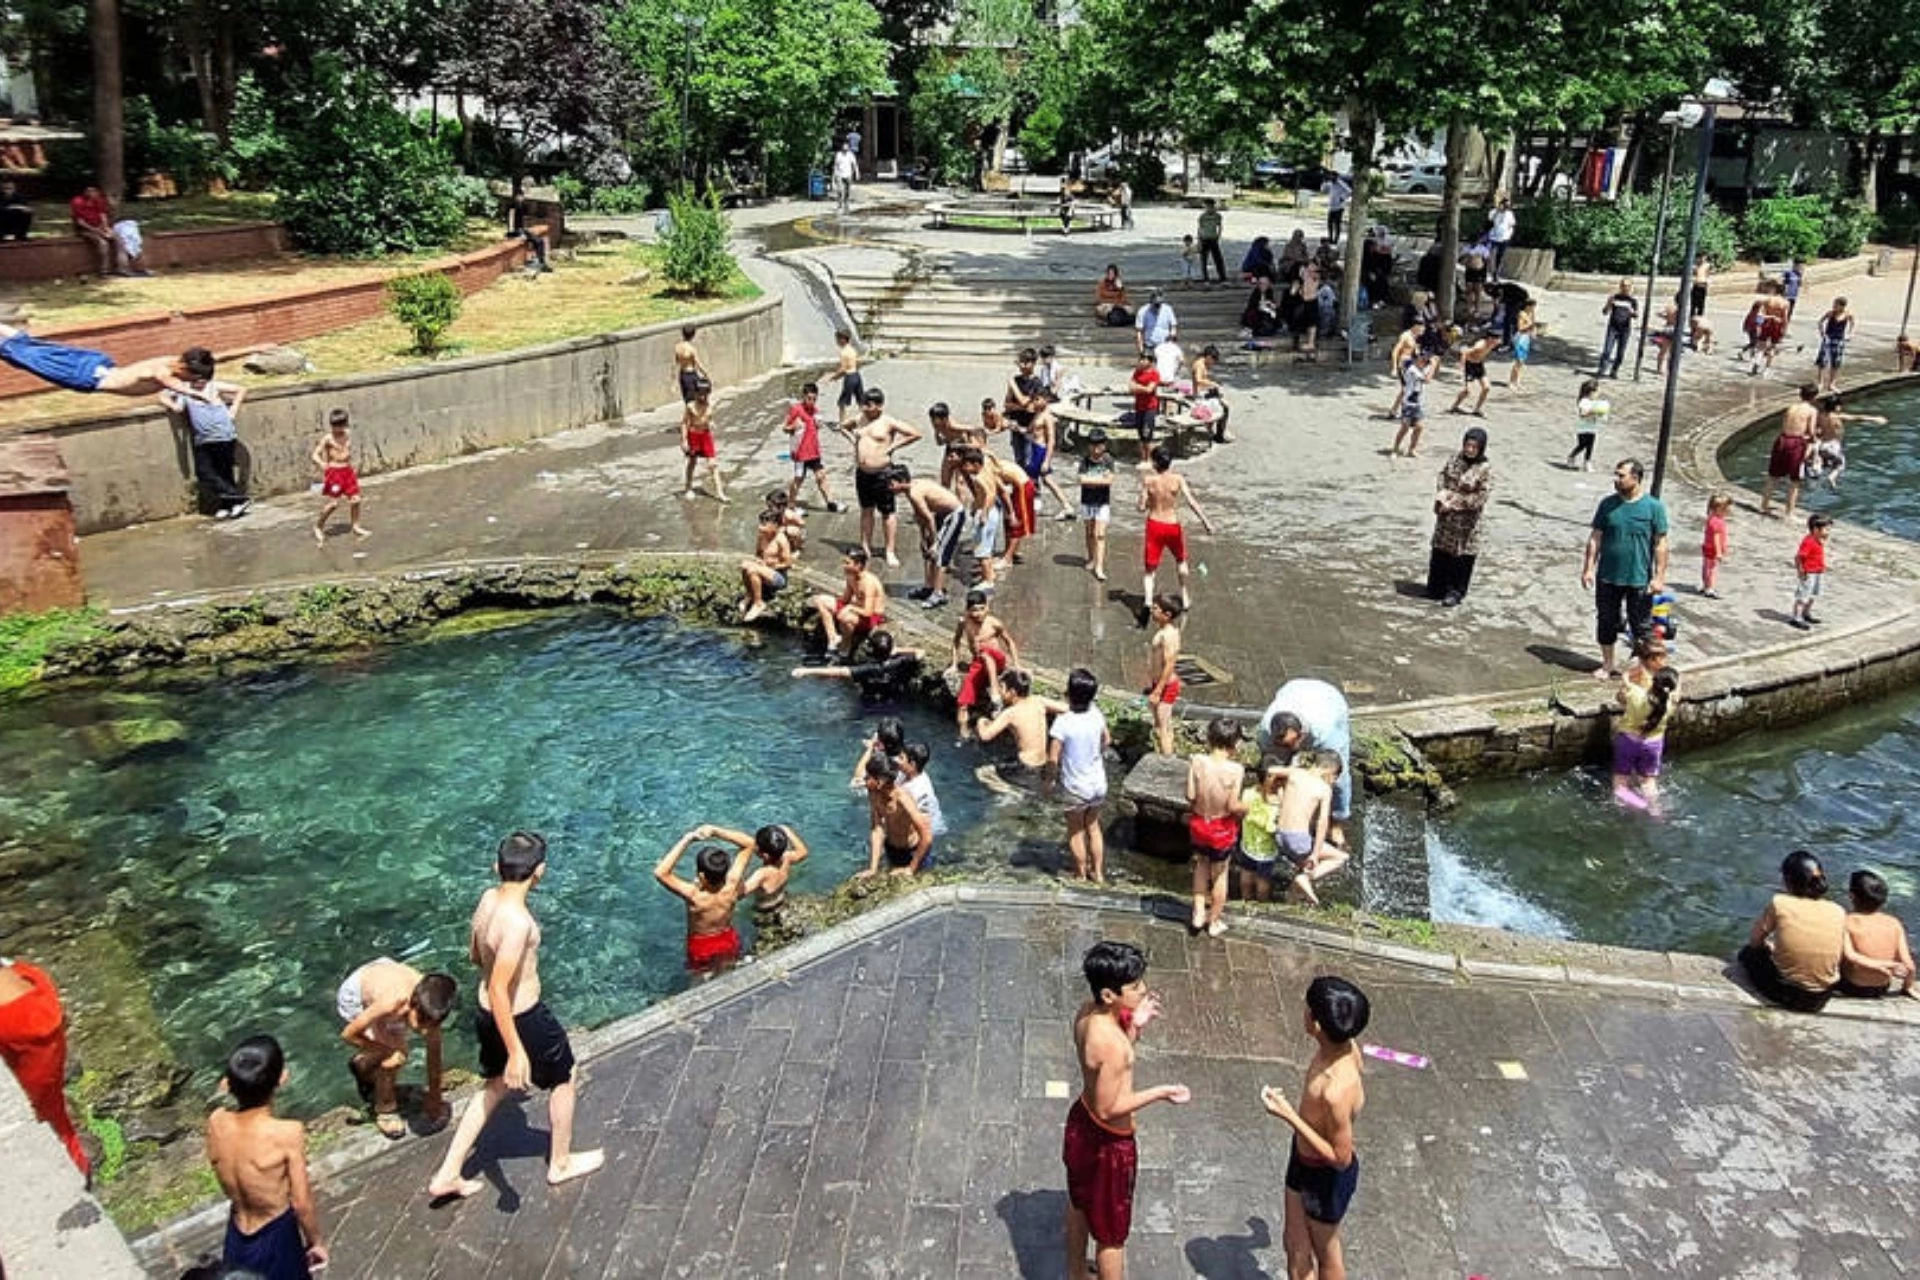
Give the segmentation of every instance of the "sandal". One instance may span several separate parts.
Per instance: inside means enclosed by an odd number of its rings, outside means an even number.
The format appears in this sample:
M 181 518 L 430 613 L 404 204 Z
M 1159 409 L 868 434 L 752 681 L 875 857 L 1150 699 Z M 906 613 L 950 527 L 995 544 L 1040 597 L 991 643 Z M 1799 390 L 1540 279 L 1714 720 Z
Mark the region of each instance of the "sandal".
M 396 1140 L 405 1136 L 407 1132 L 406 1122 L 397 1113 L 376 1113 L 373 1118 L 375 1126 L 382 1136 L 390 1140 Z

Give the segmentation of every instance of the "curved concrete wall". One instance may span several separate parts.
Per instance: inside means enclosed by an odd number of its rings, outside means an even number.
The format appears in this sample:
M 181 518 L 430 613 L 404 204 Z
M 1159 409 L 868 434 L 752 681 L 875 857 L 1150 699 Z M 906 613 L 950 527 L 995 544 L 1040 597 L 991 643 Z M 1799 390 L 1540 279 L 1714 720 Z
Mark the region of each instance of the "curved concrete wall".
M 671 354 L 682 320 L 649 327 L 378 374 L 356 375 L 251 393 L 240 415 L 241 473 L 253 497 L 300 491 L 316 480 L 307 458 L 330 410 L 342 406 L 353 415 L 357 461 L 363 474 L 374 474 L 499 447 L 627 415 L 678 398 Z M 58 423 L 44 429 L 58 440 L 73 481 L 71 493 L 79 533 L 89 534 L 190 513 L 197 504 L 185 427 L 155 406 L 110 415 Z M 781 363 L 783 344 L 781 298 L 773 295 L 699 319 L 703 359 L 722 385 L 750 379 Z

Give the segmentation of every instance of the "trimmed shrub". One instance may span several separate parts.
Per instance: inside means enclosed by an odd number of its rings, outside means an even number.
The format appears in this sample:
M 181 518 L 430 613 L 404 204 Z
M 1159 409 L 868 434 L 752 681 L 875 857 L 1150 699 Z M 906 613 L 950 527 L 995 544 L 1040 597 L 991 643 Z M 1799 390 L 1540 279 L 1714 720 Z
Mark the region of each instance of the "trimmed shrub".
M 1836 190 L 1828 193 L 1829 206 L 1823 222 L 1823 239 L 1819 252 L 1822 257 L 1835 258 L 1852 257 L 1860 252 L 1874 228 L 1876 219 L 1863 200 L 1843 195 Z
M 1874 238 L 1884 243 L 1900 245 L 1912 245 L 1920 242 L 1920 203 L 1902 199 L 1882 207 L 1875 220 Z
M 431 354 L 440 348 L 442 338 L 458 317 L 463 300 L 460 290 L 446 274 L 436 271 L 394 277 L 386 286 L 389 311 L 413 335 L 415 352 Z
M 728 225 L 715 192 L 701 198 L 684 189 L 668 197 L 671 225 L 662 237 L 664 250 L 663 272 L 667 281 L 677 291 L 705 295 L 716 294 L 734 270 L 734 261 L 727 247 Z
M 620 185 L 601 187 L 593 190 L 587 200 L 588 206 L 595 212 L 611 215 L 630 215 L 642 213 L 654 206 L 652 189 L 648 184 L 635 182 Z
M 468 174 L 459 174 L 450 179 L 450 189 L 458 202 L 463 214 L 468 217 L 494 218 L 499 215 L 500 201 L 487 181 L 483 178 Z
M 1536 201 L 1519 206 L 1515 242 L 1523 247 L 1554 248 L 1557 267 L 1562 270 L 1629 275 L 1644 273 L 1652 255 L 1659 214 L 1658 197 L 1628 194 L 1611 204 L 1592 202 Z M 1736 261 L 1738 244 L 1734 221 L 1709 200 L 1703 207 L 1698 252 L 1721 270 Z M 1670 195 L 1667 229 L 1658 269 L 1673 274 L 1683 267 L 1687 220 L 1691 208 L 1692 182 L 1677 180 Z
M 1811 259 L 1818 255 L 1825 238 L 1825 221 L 1828 210 L 1828 201 L 1819 195 L 1787 195 L 1756 199 L 1749 206 L 1741 222 L 1741 245 L 1750 255 L 1763 261 L 1783 261 L 1791 259 Z

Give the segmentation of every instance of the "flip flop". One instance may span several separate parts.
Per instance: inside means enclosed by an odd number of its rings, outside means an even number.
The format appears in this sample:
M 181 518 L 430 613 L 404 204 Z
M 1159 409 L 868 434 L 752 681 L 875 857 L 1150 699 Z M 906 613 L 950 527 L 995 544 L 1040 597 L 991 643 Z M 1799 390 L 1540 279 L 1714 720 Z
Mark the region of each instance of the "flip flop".
M 391 1140 L 396 1140 L 405 1136 L 408 1130 L 406 1123 L 398 1113 L 376 1113 L 373 1118 L 375 1126 L 381 1135 Z

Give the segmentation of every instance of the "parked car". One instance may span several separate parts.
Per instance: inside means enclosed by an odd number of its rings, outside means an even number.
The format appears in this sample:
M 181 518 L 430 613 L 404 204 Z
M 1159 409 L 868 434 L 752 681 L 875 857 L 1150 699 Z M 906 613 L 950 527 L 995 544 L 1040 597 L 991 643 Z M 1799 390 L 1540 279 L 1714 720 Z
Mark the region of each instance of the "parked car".
M 1270 158 L 1255 162 L 1250 185 L 1278 190 L 1306 190 L 1317 191 L 1333 177 L 1333 171 L 1322 165 L 1315 164 L 1302 167 L 1284 159 Z
M 1420 162 L 1396 171 L 1386 171 L 1386 189 L 1389 194 L 1439 195 L 1443 192 L 1446 181 L 1446 164 L 1437 162 Z M 1470 173 L 1462 178 L 1462 194 L 1471 197 L 1486 195 L 1489 185 L 1483 176 Z

